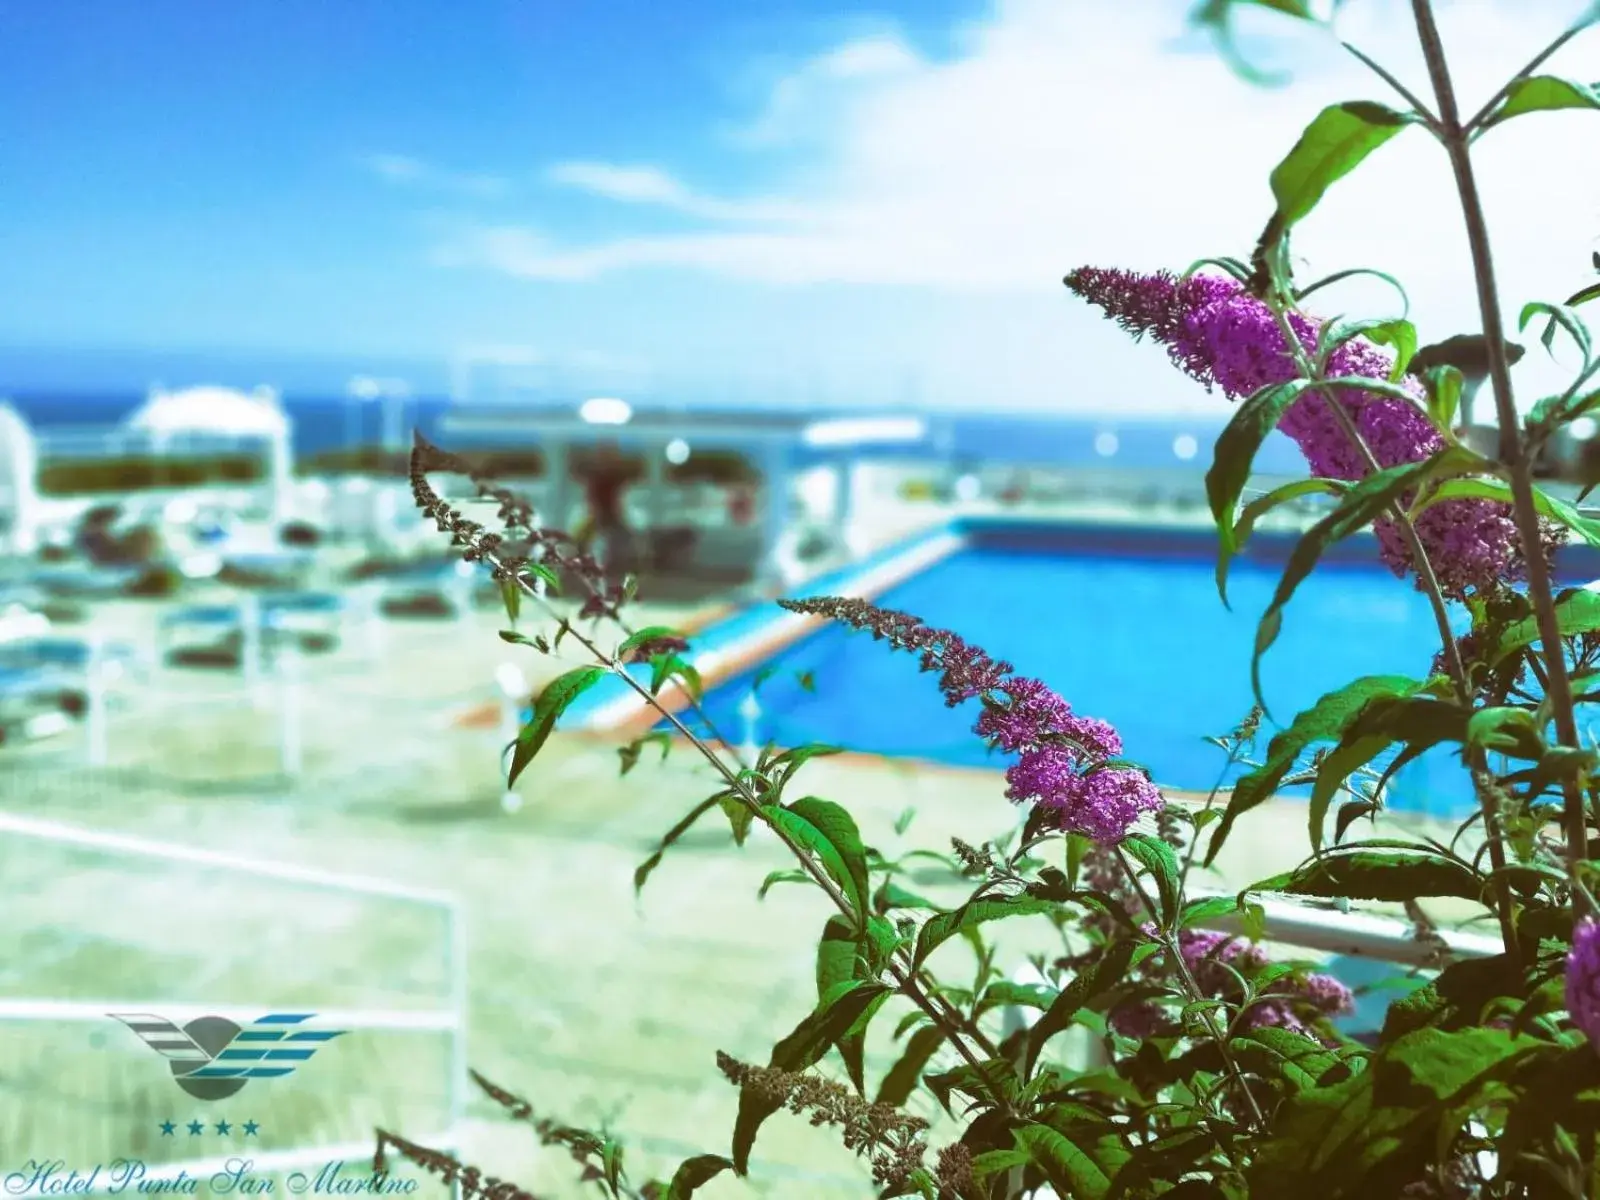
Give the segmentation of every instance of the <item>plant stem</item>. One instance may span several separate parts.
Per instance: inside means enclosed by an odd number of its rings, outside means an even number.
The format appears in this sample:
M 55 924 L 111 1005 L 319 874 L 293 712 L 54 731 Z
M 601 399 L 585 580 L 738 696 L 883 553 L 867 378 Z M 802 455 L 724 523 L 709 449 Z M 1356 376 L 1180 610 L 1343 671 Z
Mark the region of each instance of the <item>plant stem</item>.
M 1388 515 L 1406 543 L 1422 590 L 1428 599 L 1441 640 L 1447 669 L 1462 705 L 1470 707 L 1473 701 L 1470 682 L 1450 621 L 1449 613 L 1437 575 L 1412 521 L 1403 504 L 1391 504 Z M 1506 951 L 1514 954 L 1517 943 L 1514 910 L 1508 881 L 1503 873 L 1507 863 L 1497 802 L 1487 785 L 1488 775 L 1482 751 L 1470 750 L 1467 762 L 1484 822 L 1486 841 L 1495 878 L 1495 907 Z M 1359 452 L 1368 471 L 1374 473 L 1381 469 L 1374 453 L 1331 387 L 1322 382 L 1317 387 L 1330 412 L 1354 448 Z M 1273 305 L 1275 315 L 1300 375 L 1316 380 L 1314 367 L 1286 314 Z
M 1184 959 L 1175 935 L 1163 928 L 1160 910 L 1138 876 L 1123 850 L 1119 846 L 1116 857 L 1152 920 L 1160 931 L 1158 937 L 1165 954 L 1181 981 L 1192 1003 L 1204 1004 L 1212 998 L 1203 993 Z M 1247 1104 L 1256 1130 L 1265 1129 L 1266 1119 L 1228 1045 L 1225 1032 L 1218 1024 L 1210 1008 L 1204 1008 L 1200 1016 L 1217 1047 L 1226 1069 L 1233 1078 Z
M 767 818 L 757 797 L 746 780 L 730 770 L 709 746 L 674 714 L 664 710 L 645 686 L 616 664 L 607 664 L 648 703 L 657 709 L 719 772 L 755 816 L 766 824 L 795 855 L 806 871 L 846 916 L 858 916 L 839 887 L 787 831 Z M 889 969 L 908 996 L 931 1016 L 937 1018 L 940 1014 L 933 1005 L 934 998 L 928 997 L 912 975 L 898 964 L 890 964 Z M 962 1020 L 965 1031 L 988 1056 L 997 1056 L 999 1050 L 978 1029 Z M 601 662 L 608 661 L 596 646 L 575 634 Z M 960 1017 L 952 1008 L 946 1008 L 943 1015 Z M 969 1064 L 981 1070 L 977 1062 L 969 1058 Z
M 1226 779 L 1229 772 L 1239 760 L 1241 746 L 1236 743 L 1230 743 L 1227 759 L 1207 797 L 1202 812 L 1209 812 L 1214 806 L 1217 795 Z M 1181 868 L 1179 878 L 1179 886 L 1180 894 L 1184 890 L 1196 856 L 1200 839 L 1198 829 L 1190 839 Z
M 1549 569 L 1541 549 L 1541 533 L 1532 478 L 1532 462 L 1521 441 L 1505 346 L 1505 337 L 1486 221 L 1470 156 L 1470 130 L 1462 125 L 1448 66 L 1430 0 L 1413 0 L 1414 19 L 1438 105 L 1440 135 L 1454 174 L 1470 247 L 1500 437 L 1500 458 L 1509 475 L 1514 520 L 1526 561 L 1528 596 L 1532 606 L 1548 677 L 1546 690 L 1559 743 L 1575 750 L 1580 747 L 1572 694 L 1552 592 Z M 1570 868 L 1587 858 L 1588 829 L 1582 794 L 1574 782 L 1564 782 L 1564 827 Z M 1574 906 L 1580 915 L 1588 908 L 1574 892 Z
M 1346 42 L 1341 42 L 1342 47 L 1365 65 L 1393 88 L 1413 109 L 1423 120 L 1427 128 L 1435 129 L 1437 125 L 1437 117 L 1429 111 L 1422 101 L 1390 72 L 1355 46 Z
M 711 764 L 751 813 L 779 837 L 811 878 L 843 914 L 854 919 L 863 919 L 822 867 L 791 834 L 766 816 L 760 799 L 741 770 L 735 772 L 707 742 L 690 729 L 620 663 L 569 622 L 564 622 L 570 636 L 668 721 Z M 912 965 L 890 962 L 887 969 L 899 990 L 943 1030 L 952 1047 L 989 1087 L 997 1106 L 1010 1114 L 1012 1108 L 1001 1087 L 991 1078 L 985 1063 L 974 1054 L 968 1039 L 991 1059 L 998 1057 L 998 1050 L 973 1021 L 969 1021 L 944 998 L 925 992 Z M 479 545 L 481 560 L 514 580 L 519 589 L 555 615 L 545 598 L 538 595 L 529 581 L 506 570 L 493 550 Z
M 1600 21 L 1600 8 L 1596 8 L 1587 16 L 1565 31 L 1531 60 L 1491 97 L 1489 101 L 1460 128 L 1469 139 L 1481 131 L 1485 122 L 1499 106 L 1515 85 L 1528 77 L 1549 58 L 1580 32 Z

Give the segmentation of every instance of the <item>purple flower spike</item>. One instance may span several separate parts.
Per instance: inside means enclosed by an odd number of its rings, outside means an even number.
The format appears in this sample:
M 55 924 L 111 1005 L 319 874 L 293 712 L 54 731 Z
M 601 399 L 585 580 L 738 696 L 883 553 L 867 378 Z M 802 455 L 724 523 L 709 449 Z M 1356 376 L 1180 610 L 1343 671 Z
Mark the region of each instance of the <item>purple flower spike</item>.
M 1021 756 L 1006 772 L 1009 799 L 1032 803 L 1055 814 L 1062 830 L 1081 833 L 1106 846 L 1121 843 L 1141 815 L 1162 811 L 1164 803 L 1157 789 L 1139 772 L 1103 765 L 1122 754 L 1122 739 L 1108 722 L 1075 714 L 1068 703 L 1040 680 L 1013 675 L 1012 666 L 967 643 L 951 631 L 934 628 L 908 614 L 878 607 L 858 598 L 822 597 L 779 601 L 789 611 L 836 620 L 919 656 L 922 671 L 938 674 L 940 690 L 951 708 L 976 698 L 984 704 L 974 731 L 996 749 Z
M 1280 324 L 1272 310 L 1232 278 L 1196 275 L 1181 281 L 1165 271 L 1149 275 L 1085 267 L 1067 276 L 1065 285 L 1139 339 L 1148 335 L 1164 345 L 1176 366 L 1196 380 L 1236 400 L 1299 374 Z M 1456 599 L 1522 578 L 1526 565 L 1508 505 L 1489 500 L 1453 499 L 1431 507 L 1416 519 L 1416 531 L 1445 594 Z M 1352 388 L 1337 389 L 1336 399 L 1382 469 L 1422 461 L 1443 447 L 1443 440 L 1420 406 L 1425 394 L 1421 382 L 1409 374 L 1399 383 L 1417 402 Z M 1277 427 L 1298 445 L 1315 475 L 1356 482 L 1368 474 L 1368 464 L 1321 392 L 1306 392 L 1286 409 Z M 1392 354 L 1373 344 L 1356 338 L 1340 346 L 1329 358 L 1327 376 L 1387 379 L 1394 362 Z M 1386 518 L 1374 523 L 1383 559 L 1398 576 L 1415 571 L 1412 556 L 1399 530 Z M 1321 324 L 1298 312 L 1289 313 L 1288 324 L 1307 352 L 1315 348 Z M 1542 521 L 1540 551 L 1548 560 L 1565 537 L 1564 529 Z
M 1573 1022 L 1595 1048 L 1600 1051 L 1600 924 L 1592 917 L 1580 921 L 1574 931 L 1572 947 L 1567 958 L 1565 993 L 1566 1005 Z

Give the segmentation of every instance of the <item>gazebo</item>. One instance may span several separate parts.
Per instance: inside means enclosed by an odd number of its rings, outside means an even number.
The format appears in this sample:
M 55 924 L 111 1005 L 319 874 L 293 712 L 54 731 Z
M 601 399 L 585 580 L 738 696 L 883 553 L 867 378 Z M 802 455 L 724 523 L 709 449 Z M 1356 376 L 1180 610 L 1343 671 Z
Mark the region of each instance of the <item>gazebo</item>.
M 795 565 L 782 559 L 780 548 L 788 519 L 792 479 L 803 458 L 810 465 L 829 464 L 838 480 L 831 520 L 839 542 L 852 549 L 860 544 L 854 535 L 853 461 L 871 451 L 924 443 L 930 434 L 925 419 L 907 414 L 823 416 L 783 410 L 695 410 L 638 409 L 618 398 L 596 398 L 569 405 L 520 403 L 511 401 L 457 402 L 444 415 L 440 429 L 446 439 L 463 446 L 538 447 L 544 458 L 548 486 L 544 504 L 558 521 L 570 510 L 573 498 L 570 451 L 606 442 L 643 457 L 649 521 L 655 524 L 663 507 L 667 465 L 706 450 L 735 451 L 752 457 L 765 483 L 765 501 L 761 514 L 757 584 L 781 586 L 792 581 Z
M 289 519 L 292 499 L 292 421 L 280 405 L 277 391 L 264 385 L 249 393 L 217 386 L 200 386 L 174 391 L 152 388 L 145 404 L 128 417 L 127 428 L 148 437 L 159 448 L 178 438 L 192 437 L 266 442 L 273 520 L 279 523 Z

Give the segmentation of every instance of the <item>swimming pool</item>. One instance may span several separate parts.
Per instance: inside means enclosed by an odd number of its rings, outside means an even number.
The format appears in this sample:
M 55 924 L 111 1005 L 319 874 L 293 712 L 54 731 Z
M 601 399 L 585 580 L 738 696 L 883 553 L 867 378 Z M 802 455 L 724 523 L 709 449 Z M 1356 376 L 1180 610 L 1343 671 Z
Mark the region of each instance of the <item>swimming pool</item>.
M 1234 727 L 1251 707 L 1250 660 L 1256 621 L 1271 597 L 1292 539 L 1258 534 L 1250 557 L 1236 563 L 1230 575 L 1230 612 L 1215 594 L 1212 534 L 966 523 L 957 549 L 874 597 L 876 602 L 948 629 L 1053 686 L 1081 713 L 1107 719 L 1122 733 L 1128 756 L 1148 767 L 1159 784 L 1204 792 L 1216 783 L 1224 756 L 1202 739 Z M 971 731 L 978 704 L 947 709 L 931 677 L 919 674 L 916 658 L 830 625 L 716 683 L 705 704 L 713 723 L 734 738 L 747 731 L 740 709 L 760 675 L 756 740 L 787 746 L 819 741 L 866 753 L 963 766 L 1001 766 Z M 1325 693 L 1367 674 L 1424 675 L 1439 644 L 1427 600 L 1378 564 L 1370 544 L 1348 544 L 1301 586 L 1284 617 L 1282 632 L 1262 663 L 1262 688 L 1273 719 L 1284 724 Z M 1411 763 L 1396 776 L 1389 799 L 1395 808 L 1449 815 L 1471 808 L 1470 786 L 1457 756 L 1445 748 Z M 1563 576 L 1593 565 L 1566 562 Z M 1261 750 L 1275 725 L 1264 725 Z

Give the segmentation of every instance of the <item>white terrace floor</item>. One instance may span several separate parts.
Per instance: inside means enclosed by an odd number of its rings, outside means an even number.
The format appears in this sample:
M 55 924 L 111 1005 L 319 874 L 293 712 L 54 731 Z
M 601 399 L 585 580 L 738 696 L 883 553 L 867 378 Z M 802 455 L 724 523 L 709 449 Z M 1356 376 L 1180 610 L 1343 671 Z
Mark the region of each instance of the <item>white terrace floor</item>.
M 569 666 L 499 642 L 503 616 L 485 611 L 461 622 L 392 622 L 380 657 L 355 645 L 306 664 L 304 773 L 292 783 L 279 778 L 272 692 L 253 708 L 232 678 L 165 670 L 112 716 L 108 768 L 89 770 L 77 735 L 0 755 L 0 812 L 447 890 L 461 897 L 469 930 L 470 1061 L 478 1071 L 530 1100 L 539 1113 L 575 1123 L 608 1123 L 629 1141 L 635 1168 L 665 1170 L 681 1156 L 727 1150 L 736 1097 L 712 1065 L 718 1048 L 758 1062 L 814 1001 L 813 947 L 828 910 L 816 892 L 781 886 L 758 902 L 760 880 L 785 862 L 766 840 L 736 850 L 714 815 L 665 857 L 636 908 L 631 873 L 680 814 L 715 788 L 709 770 L 680 748 L 664 765 L 652 753 L 623 781 L 613 745 L 559 735 L 519 785 L 523 811 L 501 812 L 497 730 L 462 726 L 461 714 L 491 699 L 494 666 L 516 656 L 535 683 Z M 439 1007 L 447 991 L 440 922 L 398 903 L 345 899 L 183 867 L 162 869 L 0 835 L 0 884 L 8 901 L 0 943 L 0 999 L 130 1000 L 159 1015 L 160 1001 L 300 1008 Z M 253 1083 L 241 1097 L 206 1107 L 187 1102 L 149 1055 L 109 1023 L 73 1026 L 0 1023 L 0 1168 L 30 1157 L 93 1161 L 131 1152 L 171 1160 L 193 1153 L 155 1135 L 158 1122 L 202 1117 L 261 1123 L 259 1151 L 361 1139 L 379 1122 L 424 1137 L 443 1123 L 446 1046 L 436 1034 L 352 1033 L 289 1079 Z M 847 801 L 870 842 L 887 850 L 998 836 L 1017 820 L 997 774 L 825 758 L 803 769 L 806 791 Z M 761 1133 L 751 1182 L 721 1181 L 705 1196 L 864 1197 L 872 1194 L 861 1168 L 827 1133 L 780 1114 Z M 467 1155 L 484 1168 L 548 1196 L 579 1196 L 572 1164 L 473 1098 Z M 1305 842 L 1300 806 L 1268 805 L 1232 841 L 1223 877 L 1237 886 L 1291 864 Z M 95 625 L 122 637 L 148 639 L 160 609 L 129 602 L 96 613 Z M 869 1075 L 883 1072 L 893 1051 L 880 1036 L 869 1056 Z M 891 827 L 906 807 L 919 814 L 903 839 Z M 639 623 L 681 620 L 684 612 L 641 611 Z M 944 966 L 965 977 L 964 949 L 950 948 Z M 243 1147 L 208 1137 L 207 1156 Z

